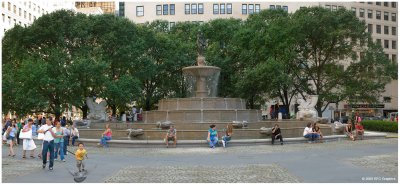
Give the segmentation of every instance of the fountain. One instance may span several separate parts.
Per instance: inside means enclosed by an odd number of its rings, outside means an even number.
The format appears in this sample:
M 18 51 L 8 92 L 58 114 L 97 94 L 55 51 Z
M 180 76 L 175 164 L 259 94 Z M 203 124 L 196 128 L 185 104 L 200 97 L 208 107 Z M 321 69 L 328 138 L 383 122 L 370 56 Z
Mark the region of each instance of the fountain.
M 259 121 L 259 117 L 260 113 L 256 110 L 249 110 L 244 106 L 246 105 L 245 100 L 237 98 L 223 98 L 217 97 L 217 88 L 219 75 L 221 70 L 219 67 L 211 66 L 207 66 L 204 54 L 205 47 L 207 46 L 207 42 L 204 38 L 204 36 L 201 32 L 198 36 L 198 50 L 197 65 L 195 66 L 184 67 L 182 70 L 187 86 L 189 98 L 170 98 L 160 100 L 158 104 L 158 110 L 147 112 L 143 118 L 145 123 L 156 123 L 171 122 L 175 124 L 178 123 L 197 123 L 234 122 L 252 122 Z

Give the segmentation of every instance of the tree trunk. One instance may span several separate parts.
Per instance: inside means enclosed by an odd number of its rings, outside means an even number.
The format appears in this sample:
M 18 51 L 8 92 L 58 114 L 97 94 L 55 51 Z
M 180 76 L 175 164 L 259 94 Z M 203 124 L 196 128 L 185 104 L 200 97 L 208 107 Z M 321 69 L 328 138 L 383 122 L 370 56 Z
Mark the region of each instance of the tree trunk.
M 321 101 L 317 101 L 319 102 L 317 103 L 315 108 L 316 108 L 318 115 L 318 117 L 322 117 L 322 102 Z
M 83 115 L 83 119 L 87 119 L 88 111 L 88 107 L 86 104 L 81 107 L 81 108 Z
M 117 111 L 116 105 L 111 105 L 112 111 L 112 116 L 115 117 L 116 115 L 116 109 Z
M 150 102 L 150 97 L 146 96 L 145 105 L 145 109 L 146 111 L 150 111 L 151 108 L 150 105 L 151 107 Z

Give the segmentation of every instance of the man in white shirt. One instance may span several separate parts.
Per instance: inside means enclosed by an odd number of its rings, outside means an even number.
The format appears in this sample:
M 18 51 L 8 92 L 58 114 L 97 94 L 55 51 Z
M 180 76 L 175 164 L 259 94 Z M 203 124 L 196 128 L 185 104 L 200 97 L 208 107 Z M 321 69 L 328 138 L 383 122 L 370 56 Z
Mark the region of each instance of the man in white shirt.
M 75 140 L 79 138 L 79 132 L 77 128 L 76 128 L 74 124 L 72 124 L 71 129 L 71 133 L 72 143 L 71 143 L 73 147 L 75 143 Z
M 317 138 L 319 138 L 319 135 L 315 132 L 312 131 L 312 126 L 311 128 L 312 123 L 310 121 L 307 125 L 307 127 L 305 127 L 303 134 L 303 135 L 305 138 L 309 138 L 312 140 L 310 141 L 314 141 Z
M 133 116 L 133 121 L 136 122 L 137 120 L 137 110 L 135 105 L 132 110 Z
M 52 129 L 53 126 L 52 125 L 50 119 L 46 119 L 46 124 L 41 126 L 37 132 L 39 133 L 43 133 L 44 135 L 43 143 L 42 154 L 43 163 L 42 168 L 44 168 L 46 167 L 47 157 L 47 152 L 50 152 L 50 159 L 49 170 L 53 170 L 54 156 L 54 138 L 59 137 L 64 137 L 62 136 L 56 136 Z

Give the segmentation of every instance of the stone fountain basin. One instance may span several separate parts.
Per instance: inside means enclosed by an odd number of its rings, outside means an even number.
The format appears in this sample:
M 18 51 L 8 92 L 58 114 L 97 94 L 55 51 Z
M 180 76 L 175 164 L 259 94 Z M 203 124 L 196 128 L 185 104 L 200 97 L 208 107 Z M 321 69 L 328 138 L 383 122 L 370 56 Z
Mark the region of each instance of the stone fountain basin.
M 192 75 L 193 76 L 203 77 L 207 77 L 212 75 L 220 71 L 221 69 L 219 67 L 211 66 L 189 66 L 191 67 L 186 67 L 182 68 L 183 73 Z
M 223 98 L 211 97 L 199 98 L 193 97 L 195 98 L 173 98 L 163 99 L 159 101 L 158 106 L 158 110 L 202 110 L 200 109 L 207 110 L 246 110 L 246 102 L 244 99 L 236 98 Z

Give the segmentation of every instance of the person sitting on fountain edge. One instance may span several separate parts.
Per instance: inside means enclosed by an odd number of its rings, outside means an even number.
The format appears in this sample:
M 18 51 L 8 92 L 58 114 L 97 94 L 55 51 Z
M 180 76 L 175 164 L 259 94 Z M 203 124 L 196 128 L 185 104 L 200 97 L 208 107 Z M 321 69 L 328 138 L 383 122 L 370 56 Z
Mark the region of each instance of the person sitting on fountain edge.
M 215 148 L 215 146 L 218 142 L 218 133 L 216 129 L 214 128 L 217 127 L 213 124 L 214 125 L 210 125 L 210 129 L 208 131 L 207 141 L 208 141 L 210 148 Z
M 281 131 L 278 124 L 275 124 L 275 125 L 272 129 L 271 137 L 272 141 L 271 139 L 271 144 L 274 145 L 275 138 L 276 139 L 280 139 L 281 145 L 283 145 L 283 140 L 282 136 Z
M 173 125 L 170 125 L 170 129 L 168 130 L 166 135 L 165 138 L 165 142 L 168 149 L 168 147 L 169 141 L 174 141 L 174 147 L 176 147 L 177 139 L 176 134 L 176 130 Z
M 312 143 L 313 142 L 315 141 L 316 138 L 317 140 L 319 137 L 319 135 L 315 132 L 312 131 L 312 124 L 310 121 L 305 128 L 303 134 L 304 137 L 306 138 L 310 138 Z

